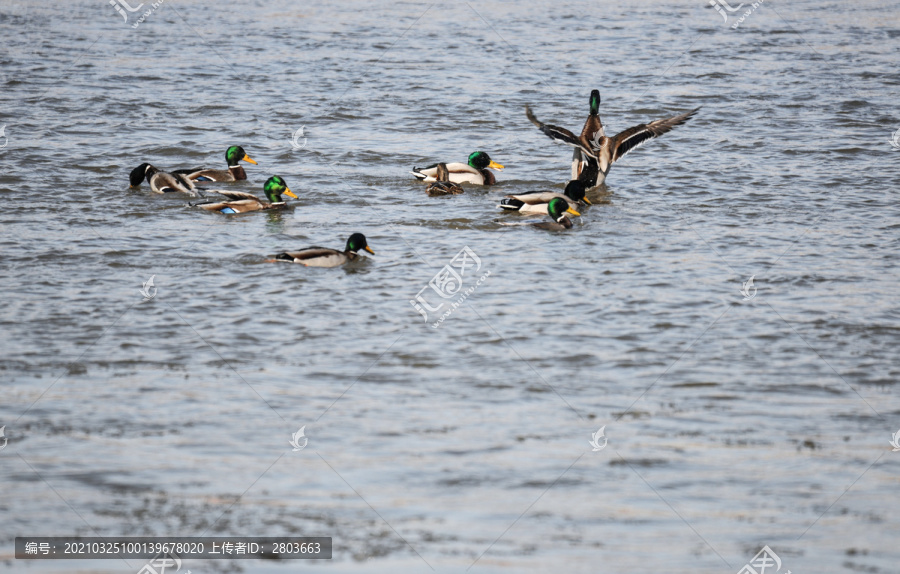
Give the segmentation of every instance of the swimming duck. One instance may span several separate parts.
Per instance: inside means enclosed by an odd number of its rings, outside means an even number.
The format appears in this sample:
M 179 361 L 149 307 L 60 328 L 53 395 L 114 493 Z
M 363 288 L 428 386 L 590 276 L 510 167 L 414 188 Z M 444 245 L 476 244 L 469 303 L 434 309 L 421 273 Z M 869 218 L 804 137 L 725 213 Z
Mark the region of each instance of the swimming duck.
M 129 178 L 131 187 L 139 187 L 144 179 L 149 183 L 152 191 L 156 193 L 162 193 L 179 192 L 194 195 L 198 193 L 194 184 L 184 173 L 178 172 L 169 173 L 161 171 L 148 163 L 143 163 L 130 172 Z
M 437 168 L 436 181 L 430 183 L 426 189 L 427 195 L 434 197 L 446 195 L 462 194 L 464 190 L 460 185 L 449 180 L 449 171 L 445 163 L 438 163 Z
M 374 256 L 374 252 L 368 245 L 365 236 L 360 233 L 353 233 L 348 239 L 344 251 L 319 247 L 311 247 L 294 252 L 285 252 L 277 255 L 269 262 L 292 262 L 314 267 L 335 267 L 362 258 L 357 252 L 363 249 Z
M 284 180 L 278 176 L 271 176 L 264 185 L 264 191 L 268 201 L 259 198 L 252 194 L 243 192 L 220 190 L 209 190 L 210 193 L 217 193 L 233 200 L 225 202 L 197 203 L 192 205 L 208 211 L 214 211 L 225 214 L 236 214 L 278 208 L 286 205 L 281 196 L 287 195 L 293 198 L 299 198 L 288 187 Z
M 548 214 L 553 221 L 545 221 L 532 224 L 533 227 L 552 231 L 562 231 L 573 227 L 572 221 L 568 218 L 567 214 L 571 214 L 580 217 L 580 213 L 571 207 L 569 205 L 565 199 L 558 198 L 554 198 L 547 204 Z
M 494 174 L 486 168 L 504 169 L 504 166 L 494 162 L 485 152 L 477 151 L 469 155 L 467 165 L 460 162 L 446 164 L 449 174 L 449 181 L 455 183 L 468 183 L 478 185 L 492 185 L 497 182 Z M 438 163 L 422 169 L 414 167 L 412 173 L 419 181 L 432 182 L 437 181 L 437 171 Z
M 528 105 L 525 106 L 528 119 L 546 135 L 551 138 L 576 148 L 573 156 L 572 171 L 572 179 L 581 179 L 588 184 L 589 190 L 593 190 L 604 182 L 612 164 L 634 149 L 650 139 L 658 137 L 690 119 L 701 108 L 697 108 L 683 114 L 634 126 L 610 138 L 606 136 L 599 115 L 600 96 L 598 90 L 592 90 L 590 98 L 590 112 L 579 137 L 564 128 L 542 123 L 534 115 Z
M 584 181 L 575 179 L 568 183 L 563 194 L 543 191 L 534 191 L 521 194 L 511 194 L 502 199 L 498 207 L 505 210 L 516 211 L 529 214 L 535 213 L 548 214 L 548 204 L 552 199 L 557 198 L 565 200 L 570 208 L 574 209 L 583 205 L 591 205 L 591 202 L 584 196 L 587 186 Z
M 231 146 L 226 150 L 225 154 L 228 170 L 205 169 L 183 170 L 189 179 L 197 181 L 228 182 L 232 182 L 247 179 L 246 173 L 239 162 L 244 161 L 258 166 L 257 162 L 249 157 L 241 146 Z

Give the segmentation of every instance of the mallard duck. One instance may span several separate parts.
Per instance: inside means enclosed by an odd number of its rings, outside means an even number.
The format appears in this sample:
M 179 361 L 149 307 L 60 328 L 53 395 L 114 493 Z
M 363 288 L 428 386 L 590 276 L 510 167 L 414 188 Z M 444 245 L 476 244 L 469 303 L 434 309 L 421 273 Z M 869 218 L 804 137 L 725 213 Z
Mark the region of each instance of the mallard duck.
M 430 183 L 426 189 L 427 195 L 434 197 L 439 196 L 460 194 L 465 191 L 460 185 L 449 180 L 449 171 L 445 163 L 438 163 L 437 168 L 436 181 Z
M 569 205 L 565 199 L 558 198 L 554 198 L 547 204 L 548 214 L 553 221 L 545 221 L 532 224 L 532 226 L 536 228 L 554 231 L 559 231 L 572 228 L 574 223 L 568 218 L 567 214 L 571 214 L 580 217 L 580 213 L 571 207 Z
M 226 182 L 231 182 L 248 179 L 245 172 L 238 162 L 243 161 L 257 165 L 257 162 L 249 157 L 241 146 L 231 146 L 226 150 L 225 154 L 228 170 L 205 169 L 183 170 L 189 179 L 197 181 Z
M 235 214 L 284 207 L 285 203 L 281 196 L 287 195 L 293 198 L 299 198 L 288 187 L 284 180 L 278 176 L 272 176 L 264 183 L 264 192 L 269 201 L 261 199 L 249 193 L 221 190 L 209 190 L 210 193 L 216 193 L 227 197 L 233 201 L 221 202 L 197 203 L 192 205 L 208 211 L 214 211 L 225 214 Z
M 344 251 L 319 247 L 310 247 L 294 252 L 285 252 L 277 255 L 269 262 L 292 262 L 314 267 L 335 267 L 362 258 L 357 252 L 363 250 L 374 255 L 374 251 L 369 247 L 365 236 L 360 233 L 353 233 L 348 239 Z
M 590 98 L 590 112 L 579 137 L 568 130 L 539 122 L 528 105 L 525 106 L 528 119 L 546 135 L 551 138 L 576 148 L 573 156 L 572 171 L 572 179 L 581 179 L 587 183 L 590 191 L 602 184 L 610 170 L 613 163 L 648 140 L 666 133 L 691 118 L 701 108 L 697 108 L 683 114 L 634 126 L 610 138 L 606 136 L 599 115 L 600 95 L 598 90 L 592 90 Z
M 534 191 L 521 194 L 511 194 L 502 199 L 498 207 L 505 210 L 517 211 L 521 213 L 532 214 L 532 213 L 547 214 L 549 202 L 556 197 L 565 200 L 572 209 L 585 205 L 591 205 L 590 201 L 585 197 L 586 185 L 582 180 L 571 180 L 567 185 L 563 194 L 543 191 Z
M 180 172 L 176 172 L 170 173 L 161 171 L 148 163 L 143 163 L 130 172 L 130 185 L 133 187 L 139 187 L 142 181 L 146 180 L 150 185 L 152 191 L 156 193 L 163 193 L 178 192 L 196 195 L 198 192 L 195 185 L 187 176 Z
M 455 183 L 468 183 L 478 185 L 492 185 L 497 182 L 494 174 L 486 168 L 504 169 L 504 166 L 496 163 L 485 152 L 477 151 L 469 155 L 467 165 L 459 162 L 446 164 L 449 174 L 449 181 Z M 412 173 L 419 181 L 430 182 L 437 181 L 437 168 L 439 164 L 435 164 L 425 168 L 414 167 Z

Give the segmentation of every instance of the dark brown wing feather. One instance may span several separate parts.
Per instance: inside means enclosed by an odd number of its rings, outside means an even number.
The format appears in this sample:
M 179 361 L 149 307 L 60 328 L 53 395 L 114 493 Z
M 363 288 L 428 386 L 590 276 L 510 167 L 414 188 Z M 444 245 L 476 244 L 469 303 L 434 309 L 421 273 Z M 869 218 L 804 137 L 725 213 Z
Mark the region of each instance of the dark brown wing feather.
M 229 198 L 233 200 L 242 200 L 246 199 L 260 201 L 256 195 L 249 193 L 236 191 L 224 190 L 208 190 L 207 193 L 215 193 Z
M 655 138 L 670 131 L 675 127 L 686 122 L 701 108 L 697 108 L 684 114 L 632 127 L 614 136 L 612 148 L 613 147 L 612 162 L 616 161 L 648 140 Z
M 539 121 L 534 115 L 527 104 L 525 107 L 528 119 L 546 135 L 552 139 L 583 150 L 587 155 L 594 155 L 590 149 L 586 148 L 583 142 L 569 130 L 556 126 L 545 124 Z

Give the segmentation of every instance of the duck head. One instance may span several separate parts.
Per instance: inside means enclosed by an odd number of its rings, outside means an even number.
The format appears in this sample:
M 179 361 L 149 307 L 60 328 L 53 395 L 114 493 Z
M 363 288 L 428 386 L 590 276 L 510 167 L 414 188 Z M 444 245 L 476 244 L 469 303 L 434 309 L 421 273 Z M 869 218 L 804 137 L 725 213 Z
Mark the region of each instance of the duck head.
M 551 200 L 548 205 L 548 213 L 554 221 L 559 222 L 566 218 L 566 214 L 571 214 L 576 216 L 580 216 L 580 213 L 570 207 L 567 201 L 558 197 Z
M 468 158 L 468 165 L 478 170 L 482 170 L 487 168 L 500 169 L 504 169 L 504 166 L 497 163 L 491 160 L 487 153 L 480 151 L 475 151 Z
M 590 98 L 590 115 L 598 115 L 599 111 L 599 106 L 601 102 L 600 94 L 598 90 L 594 89 L 591 93 Z
M 149 181 L 149 177 L 160 170 L 148 163 L 143 163 L 131 171 L 129 177 L 131 187 L 139 187 L 146 177 Z
M 585 197 L 587 186 L 582 180 L 570 180 L 565 188 L 564 195 L 577 202 L 581 201 L 590 206 L 591 202 Z
M 281 196 L 284 194 L 296 199 L 298 198 L 288 187 L 284 180 L 280 177 L 276 175 L 269 178 L 264 185 L 265 196 L 273 203 L 278 203 L 284 201 Z
M 235 167 L 239 165 L 239 161 L 244 161 L 258 166 L 257 162 L 249 157 L 241 146 L 230 146 L 226 151 L 226 159 L 228 167 Z
M 374 251 L 368 246 L 366 237 L 361 233 L 353 233 L 348 239 L 345 250 L 347 252 L 357 253 L 358 251 L 363 250 L 374 255 Z

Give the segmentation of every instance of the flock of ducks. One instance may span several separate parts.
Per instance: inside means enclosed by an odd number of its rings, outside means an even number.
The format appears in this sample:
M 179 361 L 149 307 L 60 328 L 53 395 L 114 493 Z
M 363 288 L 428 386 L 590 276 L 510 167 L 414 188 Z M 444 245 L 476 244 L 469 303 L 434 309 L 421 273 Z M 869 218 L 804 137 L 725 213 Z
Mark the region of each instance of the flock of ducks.
M 529 225 L 542 229 L 558 231 L 573 227 L 568 215 L 580 216 L 579 209 L 591 204 L 586 195 L 604 183 L 612 164 L 650 139 L 656 138 L 690 119 L 700 108 L 692 110 L 683 114 L 634 126 L 612 137 L 606 137 L 599 115 L 600 95 L 598 90 L 592 90 L 589 101 L 590 111 L 579 136 L 564 128 L 542 123 L 536 118 L 529 106 L 525 107 L 526 116 L 544 135 L 574 148 L 570 179 L 563 193 L 539 191 L 508 195 L 497 205 L 500 209 L 526 214 L 548 215 L 550 219 L 537 222 L 528 221 L 512 225 Z M 266 200 L 249 193 L 215 189 L 202 190 L 197 184 L 203 182 L 234 182 L 248 179 L 241 162 L 257 165 L 241 146 L 231 146 L 225 151 L 227 169 L 181 169 L 169 172 L 161 171 L 148 163 L 143 163 L 130 172 L 130 186 L 139 187 L 145 180 L 155 194 L 175 192 L 204 196 L 204 201 L 188 204 L 201 209 L 227 215 L 282 208 L 287 205 L 283 197 L 299 198 L 277 174 L 266 181 L 263 190 Z M 491 169 L 501 170 L 505 167 L 493 161 L 486 152 L 476 151 L 469 156 L 467 162 L 439 163 L 423 168 L 413 167 L 412 174 L 420 181 L 429 183 L 426 191 L 429 196 L 457 195 L 464 192 L 462 185 L 493 185 L 498 181 Z M 275 255 L 269 262 L 292 262 L 314 267 L 335 267 L 359 259 L 359 250 L 374 254 L 363 234 L 354 232 L 348 239 L 344 250 L 313 247 Z M 206 197 L 206 193 L 214 193 L 226 199 L 222 202 Z

